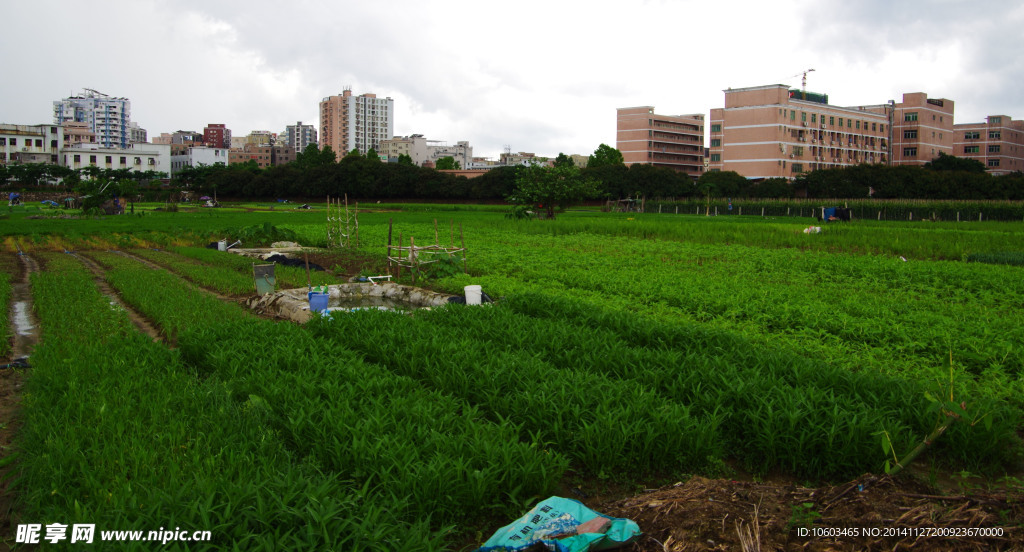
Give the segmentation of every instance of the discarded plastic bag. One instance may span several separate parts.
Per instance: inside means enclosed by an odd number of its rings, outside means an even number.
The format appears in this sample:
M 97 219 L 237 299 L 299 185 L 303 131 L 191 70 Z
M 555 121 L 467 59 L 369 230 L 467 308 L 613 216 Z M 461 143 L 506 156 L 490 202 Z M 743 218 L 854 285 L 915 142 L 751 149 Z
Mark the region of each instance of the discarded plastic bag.
M 553 552 L 595 552 L 617 547 L 627 543 L 642 533 L 634 521 L 621 518 L 611 518 L 588 508 L 578 501 L 559 497 L 551 497 L 538 504 L 526 514 L 511 524 L 500 529 L 475 552 L 515 552 L 540 544 Z

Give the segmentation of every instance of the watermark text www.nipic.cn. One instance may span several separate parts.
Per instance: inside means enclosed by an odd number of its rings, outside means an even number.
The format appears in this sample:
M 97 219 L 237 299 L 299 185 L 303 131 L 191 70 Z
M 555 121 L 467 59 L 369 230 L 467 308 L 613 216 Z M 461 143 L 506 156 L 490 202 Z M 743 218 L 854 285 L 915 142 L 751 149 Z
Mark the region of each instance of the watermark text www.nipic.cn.
M 63 542 L 90 544 L 97 540 L 95 524 L 74 524 L 70 526 L 65 524 L 54 523 L 46 525 L 36 524 L 21 524 L 17 526 L 16 543 L 29 544 L 36 544 L 48 542 L 52 544 Z M 158 542 L 163 545 L 172 542 L 209 542 L 211 538 L 211 531 L 185 531 L 176 526 L 173 530 L 161 528 L 155 531 L 99 531 L 99 541 L 119 541 Z

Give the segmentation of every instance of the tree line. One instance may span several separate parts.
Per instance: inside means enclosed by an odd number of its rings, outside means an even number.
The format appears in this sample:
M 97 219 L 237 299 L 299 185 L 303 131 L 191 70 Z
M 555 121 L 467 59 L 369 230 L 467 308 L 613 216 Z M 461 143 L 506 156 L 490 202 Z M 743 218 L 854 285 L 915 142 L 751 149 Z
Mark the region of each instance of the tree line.
M 780 178 L 749 180 L 734 172 L 707 172 L 697 179 L 671 169 L 647 164 L 624 165 L 621 152 L 602 143 L 589 158 L 586 168 L 577 169 L 569 157 L 560 153 L 550 168 L 538 169 L 519 166 L 499 166 L 473 179 L 414 165 L 407 155 L 397 163 L 383 163 L 372 150 L 364 156 L 353 150 L 339 160 L 329 146 L 321 150 L 314 143 L 299 154 L 294 162 L 260 169 L 254 161 L 239 164 L 187 167 L 177 172 L 168 184 L 164 174 L 86 167 L 78 171 L 46 164 L 0 165 L 0 188 L 49 188 L 53 186 L 83 194 L 97 191 L 97 186 L 112 181 L 119 185 L 105 188 L 121 194 L 138 193 L 149 199 L 167 199 L 180 189 L 223 198 L 261 200 L 280 198 L 313 199 L 346 194 L 353 199 L 409 199 L 471 201 L 505 201 L 514 196 L 525 177 L 540 182 L 546 178 L 536 170 L 561 170 L 555 182 L 588 182 L 577 199 L 670 198 L 704 197 L 771 198 L 807 197 L 815 198 L 993 199 L 1024 200 L 1024 174 L 1020 173 L 993 177 L 980 162 L 944 155 L 922 167 L 862 165 L 804 173 L 791 180 Z

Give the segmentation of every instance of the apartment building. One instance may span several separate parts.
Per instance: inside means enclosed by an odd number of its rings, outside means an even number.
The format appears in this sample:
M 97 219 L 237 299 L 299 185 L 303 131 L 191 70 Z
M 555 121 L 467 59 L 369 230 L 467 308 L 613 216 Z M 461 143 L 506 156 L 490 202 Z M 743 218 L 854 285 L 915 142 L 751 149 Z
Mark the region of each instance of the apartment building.
M 436 164 L 438 160 L 444 157 L 452 157 L 461 169 L 466 169 L 472 161 L 473 157 L 473 150 L 468 141 L 459 141 L 454 145 L 448 145 L 447 142 L 428 140 L 426 148 L 427 152 L 427 160 Z
M 317 131 L 314 125 L 303 125 L 300 120 L 294 125 L 287 125 L 284 133 L 282 134 L 284 145 L 291 148 L 297 153 L 301 153 L 309 144 L 318 144 L 317 135 Z M 336 155 L 344 152 L 335 151 Z
M 129 122 L 129 139 L 130 143 L 144 143 L 148 142 L 148 134 L 147 130 L 142 128 L 135 122 Z
M 281 145 L 255 144 L 246 144 L 242 148 L 229 150 L 228 159 L 229 164 L 244 163 L 250 161 L 255 161 L 258 167 L 262 169 L 267 167 L 286 164 L 296 160 L 297 153 L 293 148 Z
M 0 164 L 41 163 L 59 164 L 59 153 L 64 141 L 63 128 L 56 124 L 26 125 L 0 124 Z
M 171 153 L 171 145 L 143 143 L 130 144 L 128 148 L 106 148 L 97 143 L 83 143 L 74 146 L 63 148 L 61 152 L 61 163 L 69 168 L 76 170 L 89 166 L 95 166 L 106 169 L 128 169 L 136 172 L 155 171 L 169 176 L 172 170 Z
M 195 146 L 171 144 L 171 177 L 186 167 L 198 167 L 202 165 L 211 166 L 219 164 L 226 165 L 229 163 L 229 150 L 226 148 L 218 148 L 201 145 L 193 145 Z
M 63 143 L 62 147 L 69 147 L 80 144 L 96 143 L 96 136 L 89 128 L 88 124 L 83 122 L 69 122 L 62 125 L 63 131 Z
M 341 157 L 354 149 L 364 156 L 370 149 L 377 150 L 381 141 L 389 139 L 394 136 L 394 100 L 390 98 L 377 98 L 376 94 L 368 93 L 357 96 L 353 95 L 351 89 L 346 88 L 342 94 L 323 98 L 320 104 L 320 148 L 328 145 Z
M 1024 121 L 1014 119 L 1005 115 L 993 115 L 987 117 L 985 122 L 954 125 L 954 136 L 953 155 L 976 160 L 985 165 L 987 171 L 994 175 L 1001 175 L 1024 170 Z
M 923 166 L 941 154 L 953 155 L 954 133 L 954 102 L 950 100 L 929 98 L 925 93 L 917 92 L 903 94 L 903 101 L 885 106 L 876 106 L 871 108 L 883 113 L 891 109 L 891 159 L 893 165 Z
M 71 122 L 87 123 L 100 145 L 107 148 L 126 148 L 131 141 L 130 122 L 130 101 L 126 98 L 115 98 L 91 89 L 85 89 L 81 95 L 69 97 L 53 102 L 54 123 L 61 125 Z
M 226 124 L 209 124 L 204 128 L 202 141 L 205 145 L 216 148 L 230 148 L 232 143 L 231 130 L 226 128 Z
M 409 156 L 414 165 L 421 166 L 428 158 L 427 141 L 423 134 L 415 134 L 408 136 L 397 136 L 380 142 L 376 151 L 383 161 L 392 162 L 396 162 L 401 155 Z
M 827 95 L 791 89 L 782 84 L 725 90 L 725 107 L 712 109 L 710 119 L 709 171 L 734 171 L 749 178 L 794 177 L 801 173 L 817 169 L 836 168 L 863 163 L 888 163 L 890 126 L 888 115 L 862 107 L 847 108 L 829 105 Z
M 703 172 L 704 150 L 704 131 L 705 119 L 703 114 L 681 115 L 657 115 L 652 106 L 617 108 L 617 125 L 616 148 L 622 153 L 624 162 L 627 166 L 637 163 L 666 167 L 697 177 Z

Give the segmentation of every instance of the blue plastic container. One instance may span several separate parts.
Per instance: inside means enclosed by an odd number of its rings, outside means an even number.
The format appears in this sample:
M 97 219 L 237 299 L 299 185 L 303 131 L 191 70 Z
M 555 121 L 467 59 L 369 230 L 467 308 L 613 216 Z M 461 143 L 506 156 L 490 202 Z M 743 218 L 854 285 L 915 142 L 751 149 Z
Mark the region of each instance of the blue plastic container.
M 308 292 L 309 308 L 311 312 L 321 312 L 327 309 L 329 295 L 326 293 Z

